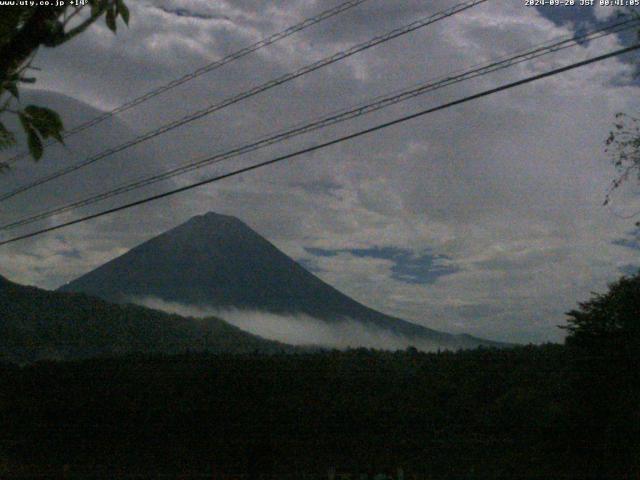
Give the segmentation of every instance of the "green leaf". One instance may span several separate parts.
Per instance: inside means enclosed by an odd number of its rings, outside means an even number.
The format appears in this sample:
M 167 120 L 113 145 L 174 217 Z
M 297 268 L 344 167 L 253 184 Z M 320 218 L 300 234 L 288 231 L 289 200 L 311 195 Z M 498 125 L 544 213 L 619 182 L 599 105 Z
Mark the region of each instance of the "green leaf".
M 4 149 L 10 146 L 15 144 L 16 140 L 14 134 L 10 131 L 0 122 L 0 149 Z
M 106 23 L 109 29 L 115 32 L 117 27 L 116 24 L 116 18 L 115 7 L 107 10 L 106 15 Z
M 22 112 L 18 112 L 19 119 L 22 126 L 25 131 L 29 128 L 31 128 L 30 121 L 27 115 L 26 115 Z
M 123 0 L 117 0 L 117 13 L 119 13 L 122 19 L 127 26 L 129 25 L 129 19 L 130 15 L 128 7 L 126 5 Z
M 29 150 L 32 156 L 35 160 L 39 160 L 42 156 L 43 152 L 43 146 L 41 140 L 36 131 L 32 128 L 28 128 L 26 131 L 27 135 L 27 139 Z
M 61 142 L 62 138 L 61 133 L 63 129 L 63 124 L 58 114 L 50 109 L 33 105 L 29 105 L 21 112 L 19 112 L 19 118 L 27 137 L 27 142 L 31 156 L 36 160 L 41 159 L 43 152 L 42 138 L 52 137 Z
M 90 0 L 91 10 L 91 15 L 94 16 L 98 15 L 99 12 L 101 8 L 101 2 L 97 0 L 92 0 L 91 2 Z
M 53 137 L 58 141 L 63 143 L 61 133 L 64 127 L 62 121 L 56 112 L 48 108 L 29 105 L 24 109 L 24 113 L 27 118 L 29 125 L 33 127 L 43 138 Z
M 17 86 L 15 82 L 10 82 L 5 85 L 5 88 L 17 99 L 19 99 L 19 94 Z

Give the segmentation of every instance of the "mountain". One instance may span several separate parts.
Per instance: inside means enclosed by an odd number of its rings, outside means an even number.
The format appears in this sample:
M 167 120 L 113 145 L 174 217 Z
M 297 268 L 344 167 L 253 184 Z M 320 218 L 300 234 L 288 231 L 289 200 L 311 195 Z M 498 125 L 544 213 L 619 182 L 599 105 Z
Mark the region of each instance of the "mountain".
M 217 318 L 200 319 L 186 318 L 134 305 L 117 305 L 83 294 L 53 292 L 14 283 L 0 276 L 0 359 L 19 363 L 35 361 L 41 359 L 72 359 L 137 352 L 156 353 L 177 353 L 189 351 L 231 352 L 236 353 L 290 351 L 298 349 L 249 334 Z
M 291 259 L 237 218 L 213 213 L 191 218 L 185 223 L 154 238 L 60 288 L 64 292 L 83 292 L 115 302 L 124 303 L 150 297 L 191 306 L 255 310 L 284 314 L 305 314 L 331 323 L 347 318 L 380 331 L 431 342 L 434 347 L 451 348 L 472 348 L 479 345 L 496 346 L 500 344 L 465 335 L 453 335 L 433 330 L 378 312 L 359 303 L 324 282 Z

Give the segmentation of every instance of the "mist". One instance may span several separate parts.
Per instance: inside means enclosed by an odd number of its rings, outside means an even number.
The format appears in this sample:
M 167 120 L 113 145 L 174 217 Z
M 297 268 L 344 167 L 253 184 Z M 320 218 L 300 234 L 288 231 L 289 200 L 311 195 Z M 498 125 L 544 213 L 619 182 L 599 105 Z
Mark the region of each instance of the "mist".
M 257 310 L 219 309 L 203 306 L 187 305 L 176 302 L 168 302 L 156 297 L 136 297 L 128 299 L 133 303 L 157 310 L 197 319 L 212 317 L 220 318 L 244 331 L 270 340 L 274 340 L 297 346 L 319 346 L 340 349 L 363 347 L 390 350 L 404 349 L 411 346 L 423 351 L 434 351 L 446 347 L 423 339 L 418 339 L 392 333 L 386 330 L 368 326 L 347 318 L 342 318 L 330 323 L 305 314 L 276 314 Z

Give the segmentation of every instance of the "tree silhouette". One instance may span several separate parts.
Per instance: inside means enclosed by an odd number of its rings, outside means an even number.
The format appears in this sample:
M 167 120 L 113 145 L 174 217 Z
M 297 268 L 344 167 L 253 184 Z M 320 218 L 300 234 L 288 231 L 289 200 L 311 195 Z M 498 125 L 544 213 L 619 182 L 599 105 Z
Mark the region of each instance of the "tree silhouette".
M 579 309 L 568 312 L 568 324 L 565 328 L 569 333 L 566 342 L 570 355 L 570 367 L 569 384 L 571 401 L 567 411 L 573 424 L 578 427 L 573 437 L 582 439 L 592 451 L 593 471 L 599 475 L 614 476 L 623 473 L 616 469 L 616 465 L 632 465 L 640 469 L 638 462 L 640 430 L 640 374 L 638 367 L 640 360 L 640 274 L 630 277 L 623 277 L 609 285 L 609 290 L 603 294 L 594 294 L 590 300 L 579 304 Z
M 630 361 L 639 358 L 640 350 L 640 273 L 630 277 L 623 277 L 609 286 L 609 291 L 604 294 L 594 294 L 590 300 L 579 304 L 579 309 L 568 312 L 568 324 L 565 328 L 569 333 L 567 344 L 589 350 L 596 351 L 600 354 L 608 353 L 617 357 L 627 356 Z

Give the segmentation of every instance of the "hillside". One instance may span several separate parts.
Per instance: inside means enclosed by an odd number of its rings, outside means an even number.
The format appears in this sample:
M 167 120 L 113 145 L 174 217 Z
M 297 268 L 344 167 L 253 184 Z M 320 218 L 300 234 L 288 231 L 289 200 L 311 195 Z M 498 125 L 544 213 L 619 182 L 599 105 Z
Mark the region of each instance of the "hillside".
M 295 314 L 302 313 L 327 322 L 337 322 L 344 319 L 354 320 L 368 327 L 413 339 L 431 342 L 434 348 L 473 348 L 479 345 L 500 346 L 496 343 L 466 335 L 453 335 L 423 327 L 376 311 L 361 304 L 327 284 L 280 251 L 272 244 L 237 218 L 213 213 L 194 218 L 135 247 L 125 254 L 103 265 L 60 288 L 61 291 L 89 293 L 114 302 L 129 302 L 150 297 L 190 306 L 258 310 L 272 313 Z
M 291 351 L 293 347 L 263 339 L 245 332 L 217 318 L 198 320 L 173 315 L 134 305 L 115 305 L 84 294 L 52 292 L 33 287 L 21 286 L 0 276 L 0 356 L 7 360 L 15 362 L 29 362 L 41 359 L 72 359 L 137 352 L 162 353 L 177 353 L 191 351 L 227 352 L 231 353 Z

